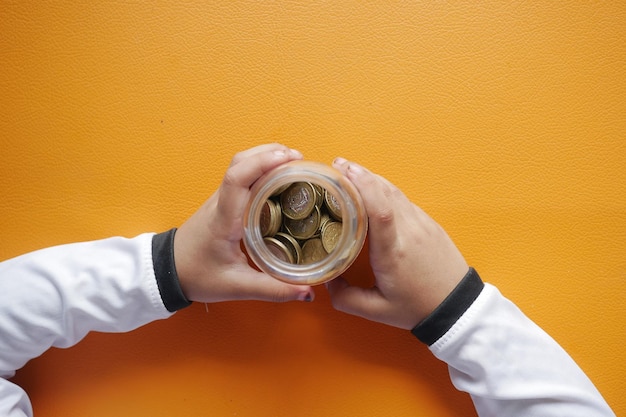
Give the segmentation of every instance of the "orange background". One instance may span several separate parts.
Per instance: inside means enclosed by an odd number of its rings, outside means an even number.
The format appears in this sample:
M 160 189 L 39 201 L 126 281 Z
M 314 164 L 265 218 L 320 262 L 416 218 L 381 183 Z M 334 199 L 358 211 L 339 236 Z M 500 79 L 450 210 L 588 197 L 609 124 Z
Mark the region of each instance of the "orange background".
M 626 4 L 621 2 L 465 2 L 457 6 L 448 2 L 268 1 L 92 2 L 4 1 L 0 9 L 0 260 L 53 244 L 169 229 L 182 223 L 216 188 L 234 152 L 276 140 L 301 150 L 307 159 L 330 163 L 337 154 L 356 160 L 393 181 L 447 229 L 470 263 L 562 344 L 592 379 L 618 415 L 626 415 L 623 384 L 626 380 L 625 333 L 626 258 Z M 37 416 L 161 416 L 182 415 L 291 416 L 475 416 L 469 397 L 451 387 L 445 367 L 408 333 L 334 312 L 322 287 L 314 304 L 243 302 L 197 305 L 129 334 L 92 334 L 74 348 L 50 351 L 21 369 L 16 379 L 30 394 Z M 361 258 L 349 275 L 355 280 L 368 278 L 366 259 Z

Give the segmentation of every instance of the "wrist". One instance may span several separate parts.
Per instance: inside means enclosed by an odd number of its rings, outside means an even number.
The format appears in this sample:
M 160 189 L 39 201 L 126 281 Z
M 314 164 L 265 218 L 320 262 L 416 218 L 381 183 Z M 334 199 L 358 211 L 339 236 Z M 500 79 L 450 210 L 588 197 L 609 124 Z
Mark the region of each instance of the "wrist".
M 484 283 L 474 268 L 470 267 L 466 274 L 447 297 L 424 319 L 410 331 L 412 334 L 425 344 L 431 345 L 435 342 L 449 330 L 466 311 L 476 299 L 484 287 Z
M 176 267 L 174 252 L 174 240 L 177 229 L 174 228 L 168 231 L 154 235 L 152 241 L 152 252 L 154 271 L 157 284 L 163 303 L 168 311 L 174 312 L 190 305 L 192 302 L 188 300 L 183 291 Z

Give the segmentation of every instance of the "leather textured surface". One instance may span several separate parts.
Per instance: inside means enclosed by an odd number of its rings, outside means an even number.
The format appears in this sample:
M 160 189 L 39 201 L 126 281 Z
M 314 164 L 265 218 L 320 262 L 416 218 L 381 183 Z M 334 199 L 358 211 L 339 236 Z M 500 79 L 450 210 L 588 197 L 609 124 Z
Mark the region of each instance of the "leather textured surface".
M 354 159 L 394 182 L 448 230 L 468 260 L 485 280 L 495 284 L 564 346 L 595 383 L 618 415 L 624 415 L 626 258 L 626 4 L 619 2 L 463 2 L 262 2 L 237 0 L 224 2 L 5 2 L 0 9 L 0 230 L 0 260 L 52 244 L 169 229 L 180 224 L 216 189 L 233 153 L 261 143 L 279 141 L 301 150 L 307 159 L 330 163 L 336 155 Z M 73 349 L 51 351 L 27 365 L 16 378 L 30 393 L 37 416 L 182 415 L 292 416 L 475 416 L 470 400 L 451 386 L 446 369 L 408 333 L 334 312 L 322 287 L 313 304 L 226 303 L 208 306 L 195 305 L 172 318 L 123 335 L 93 334 Z M 350 280 L 372 280 L 363 257 L 349 273 Z

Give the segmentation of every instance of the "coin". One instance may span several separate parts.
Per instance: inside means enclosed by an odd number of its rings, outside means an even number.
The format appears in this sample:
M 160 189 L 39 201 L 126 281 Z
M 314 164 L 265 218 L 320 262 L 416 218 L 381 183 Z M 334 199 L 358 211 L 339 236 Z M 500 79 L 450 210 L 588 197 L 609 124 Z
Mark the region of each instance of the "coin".
M 305 218 L 311 214 L 315 206 L 315 191 L 311 183 L 301 182 L 294 183 L 281 193 L 280 198 L 281 207 L 284 215 L 291 219 L 297 220 Z
M 275 234 L 279 231 L 282 225 L 283 220 L 283 216 L 280 204 L 278 201 L 270 200 L 271 201 L 270 205 L 273 212 L 271 219 L 272 221 L 271 225 L 272 225 L 271 231 Z
M 314 186 L 316 200 L 315 198 L 315 206 L 319 208 L 321 208 L 324 203 L 324 188 L 318 184 L 312 183 L 313 188 Z
M 302 247 L 302 264 L 309 264 L 317 262 L 323 260 L 328 254 L 324 248 L 321 239 L 317 238 L 313 239 L 310 239 L 305 242 Z
M 259 227 L 266 245 L 271 253 L 280 261 L 293 264 L 308 264 L 322 261 L 337 245 L 340 239 L 343 227 L 341 221 L 341 207 L 334 195 L 318 184 L 301 181 L 280 186 L 276 188 L 271 196 L 262 207 L 259 219 Z
M 310 238 L 316 234 L 319 228 L 320 222 L 320 212 L 318 208 L 314 206 L 314 210 L 306 218 L 297 220 L 285 218 L 283 223 L 288 233 L 295 238 L 301 240 Z
M 336 197 L 326 190 L 325 191 L 324 200 L 329 213 L 334 219 L 341 221 L 342 219 L 341 207 Z
M 297 264 L 301 263 L 302 257 L 302 250 L 300 245 L 296 239 L 292 236 L 286 233 L 280 232 L 273 236 L 285 245 L 291 252 L 293 256 L 294 262 L 292 262 Z
M 328 222 L 332 221 L 332 220 L 329 214 L 325 211 L 324 210 L 321 214 L 319 230 L 322 231 L 325 226 Z
M 264 241 L 269 251 L 278 259 L 286 263 L 290 263 L 294 264 L 295 260 L 290 249 L 286 247 L 283 243 L 275 238 L 271 237 L 265 237 Z
M 321 238 L 323 245 L 324 249 L 329 253 L 335 248 L 341 236 L 343 224 L 339 222 L 328 222 L 325 226 L 321 233 Z
M 271 236 L 276 234 L 280 228 L 282 221 L 282 212 L 278 203 L 272 200 L 268 199 L 263 206 L 261 210 L 259 224 L 262 237 Z
M 262 236 L 267 236 L 271 226 L 271 214 L 272 212 L 269 201 L 270 200 L 266 201 L 261 209 L 259 220 L 259 224 L 260 230 Z

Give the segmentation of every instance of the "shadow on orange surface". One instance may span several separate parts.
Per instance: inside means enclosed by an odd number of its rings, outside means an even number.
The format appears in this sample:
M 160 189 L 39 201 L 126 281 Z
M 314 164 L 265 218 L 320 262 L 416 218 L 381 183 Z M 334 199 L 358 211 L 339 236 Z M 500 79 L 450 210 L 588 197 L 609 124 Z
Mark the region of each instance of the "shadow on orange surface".
M 153 323 L 127 334 L 91 334 L 80 344 L 67 350 L 54 349 L 30 363 L 13 379 L 30 394 L 37 415 L 67 415 L 69 409 L 79 414 L 89 400 L 128 402 L 130 393 L 157 396 L 161 385 L 167 386 L 168 394 L 155 400 L 137 400 L 138 407 L 149 407 L 151 403 L 166 406 L 168 401 L 177 402 L 177 411 L 222 411 L 226 406 L 218 403 L 227 397 L 237 397 L 230 401 L 255 404 L 249 415 L 277 415 L 258 407 L 271 405 L 267 395 L 276 395 L 281 408 L 298 398 L 308 401 L 318 397 L 325 398 L 328 407 L 337 402 L 343 416 L 374 400 L 372 392 L 401 390 L 381 395 L 377 402 L 391 415 L 405 415 L 393 408 L 398 400 L 419 409 L 424 398 L 429 397 L 428 415 L 473 415 L 474 411 L 468 396 L 455 390 L 449 380 L 446 366 L 438 360 L 408 332 L 337 312 L 332 307 L 324 287 L 316 287 L 317 299 L 312 303 L 277 304 L 258 302 L 229 302 L 205 306 L 196 304 L 167 320 Z M 361 285 L 372 285 L 373 277 L 367 261 L 367 246 L 346 276 L 349 281 Z M 289 407 L 291 415 L 324 415 L 318 404 L 306 413 L 293 404 Z M 133 415 L 153 412 L 144 408 Z M 417 391 L 406 392 L 406 386 Z M 407 404 L 398 404 L 406 411 Z M 397 385 L 398 378 L 406 383 Z

